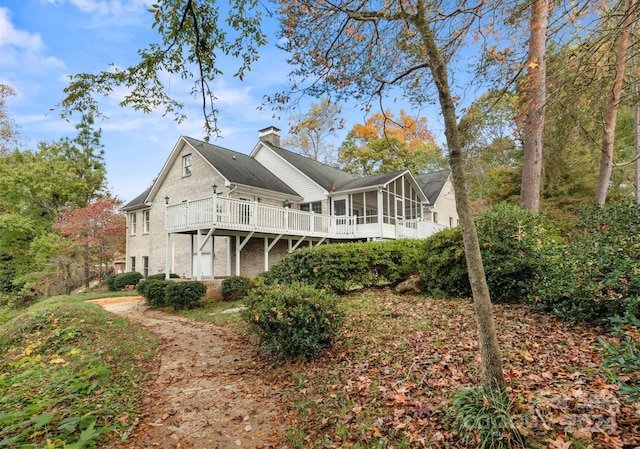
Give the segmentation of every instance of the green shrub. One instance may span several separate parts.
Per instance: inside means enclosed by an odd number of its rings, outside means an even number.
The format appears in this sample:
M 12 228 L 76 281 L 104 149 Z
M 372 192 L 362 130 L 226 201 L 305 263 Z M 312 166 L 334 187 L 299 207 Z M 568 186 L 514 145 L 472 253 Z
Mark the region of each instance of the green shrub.
M 165 302 L 175 310 L 189 309 L 194 307 L 206 293 L 207 287 L 203 283 L 196 281 L 185 281 L 183 282 L 169 282 L 165 289 Z
M 617 342 L 607 343 L 600 337 L 598 346 L 604 351 L 603 366 L 612 369 L 611 376 L 613 381 L 620 384 L 619 394 L 626 396 L 629 402 L 636 402 L 640 400 L 640 316 L 628 312 L 622 317 L 618 316 L 611 318 L 612 328 L 610 333 L 619 338 Z M 636 307 L 640 302 L 640 298 L 635 298 Z M 618 376 L 620 372 L 624 376 Z
M 167 286 L 171 284 L 171 281 L 154 279 L 147 279 L 139 283 L 137 289 L 140 294 L 144 297 L 146 302 L 150 307 L 157 308 L 168 306 L 165 293 Z
M 119 291 L 123 290 L 126 286 L 136 286 L 143 277 L 141 273 L 137 272 L 129 272 L 125 273 L 122 273 L 115 275 L 108 276 L 106 280 L 107 285 L 110 291 Z
M 567 244 L 549 247 L 546 256 L 546 269 L 535 285 L 534 300 L 543 310 L 553 313 L 564 319 L 592 322 L 605 324 L 610 317 L 625 314 L 629 303 L 624 300 L 640 296 L 640 206 L 631 202 L 609 204 L 605 207 L 594 205 L 581 207 L 578 212 L 578 219 L 567 237 Z
M 253 289 L 247 295 L 245 301 L 247 308 L 240 313 L 248 326 L 249 331 L 258 337 L 260 348 L 283 359 L 309 359 L 317 355 L 321 349 L 331 344 L 343 321 L 343 313 L 339 307 L 339 297 L 333 293 L 323 290 L 318 290 L 306 284 L 296 283 L 288 285 L 267 285 Z
M 221 284 L 221 290 L 224 301 L 236 301 L 243 298 L 251 287 L 251 278 L 244 276 L 232 276 L 223 280 Z
M 165 280 L 166 276 L 165 273 L 158 273 L 151 275 L 147 276 L 146 280 Z M 170 273 L 170 279 L 176 279 L 180 276 L 174 273 Z
M 399 240 L 397 241 L 349 243 L 327 245 L 297 250 L 280 261 L 262 276 L 266 283 L 277 284 L 289 284 L 295 282 L 300 282 L 341 293 L 357 288 L 386 285 L 393 285 L 401 281 L 409 274 L 416 271 L 416 262 L 424 242 L 415 240 Z
M 471 290 L 468 277 L 461 229 L 457 227 L 441 231 L 426 239 L 422 257 L 419 261 L 420 278 L 423 283 L 426 292 L 434 296 L 441 295 L 449 297 L 467 297 L 471 295 Z
M 492 449 L 526 448 L 525 441 L 518 431 L 512 416 L 514 411 L 513 404 L 508 394 L 500 391 L 486 391 L 480 387 L 468 389 L 463 389 L 456 391 L 453 397 L 453 405 L 452 410 L 455 429 L 461 441 L 469 447 Z
M 519 207 L 505 204 L 498 204 L 492 210 L 481 215 L 476 221 L 476 226 L 489 290 L 493 302 L 522 302 L 526 300 L 536 280 L 544 270 L 544 260 L 541 256 L 545 244 L 543 238 L 548 231 L 543 225 L 543 218 Z M 421 279 L 425 286 L 425 290 L 431 294 L 441 294 L 454 297 L 471 297 L 471 289 L 468 278 L 462 233 L 459 227 L 437 233 L 425 242 L 424 253 L 419 261 Z

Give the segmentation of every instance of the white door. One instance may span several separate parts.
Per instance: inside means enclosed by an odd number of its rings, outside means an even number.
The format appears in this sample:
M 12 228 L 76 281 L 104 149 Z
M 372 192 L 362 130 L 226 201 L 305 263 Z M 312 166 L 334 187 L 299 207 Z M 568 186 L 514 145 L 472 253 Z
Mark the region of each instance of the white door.
M 193 262 L 192 266 L 194 271 L 192 274 L 192 278 L 198 279 L 205 278 L 210 278 L 213 276 L 212 265 L 212 258 L 210 253 L 203 253 L 198 260 L 198 254 L 193 254 Z

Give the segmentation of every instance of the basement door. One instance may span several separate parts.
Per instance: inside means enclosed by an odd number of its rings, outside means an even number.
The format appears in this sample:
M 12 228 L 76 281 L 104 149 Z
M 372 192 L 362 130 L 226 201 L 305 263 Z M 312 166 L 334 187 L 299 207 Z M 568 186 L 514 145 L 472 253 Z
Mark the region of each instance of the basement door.
M 212 257 L 210 253 L 202 253 L 198 260 L 198 253 L 192 255 L 192 279 L 213 278 L 212 263 Z

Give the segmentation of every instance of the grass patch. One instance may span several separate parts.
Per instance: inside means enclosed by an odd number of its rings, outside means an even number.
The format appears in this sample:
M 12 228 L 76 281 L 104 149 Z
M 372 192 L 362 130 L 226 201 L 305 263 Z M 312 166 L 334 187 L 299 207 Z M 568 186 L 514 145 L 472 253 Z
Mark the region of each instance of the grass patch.
M 52 297 L 23 310 L 13 312 L 12 317 L 0 326 L 0 447 L 96 447 L 112 438 L 125 435 L 125 430 L 134 422 L 140 401 L 140 384 L 148 375 L 159 341 L 143 330 L 122 319 L 111 316 L 94 304 L 83 302 L 85 295 Z
M 226 327 L 237 333 L 242 334 L 246 333 L 246 323 L 240 318 L 240 312 L 226 313 L 227 310 L 243 308 L 243 301 L 237 301 L 225 302 L 209 299 L 203 299 L 194 309 L 178 311 L 180 315 L 208 322 Z

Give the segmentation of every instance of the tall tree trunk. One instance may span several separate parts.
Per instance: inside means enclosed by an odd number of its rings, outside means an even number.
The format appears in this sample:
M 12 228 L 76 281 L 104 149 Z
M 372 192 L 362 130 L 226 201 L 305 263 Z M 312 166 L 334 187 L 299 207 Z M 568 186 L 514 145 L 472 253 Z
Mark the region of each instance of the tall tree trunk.
M 423 14 L 417 14 L 416 26 L 421 33 L 433 78 L 438 91 L 439 101 L 445 123 L 445 132 L 448 149 L 457 209 L 462 230 L 467 267 L 473 296 L 476 319 L 479 335 L 482 370 L 482 386 L 488 389 L 504 389 L 505 385 L 500 351 L 496 333 L 491 301 L 484 270 L 477 233 L 471 212 L 471 208 L 464 168 L 465 164 L 459 137 L 455 107 L 449 87 L 447 68 L 438 48 L 433 34 Z
M 640 89 L 638 77 L 638 61 L 639 55 L 635 54 L 631 60 L 633 76 L 632 77 L 632 96 L 633 100 L 634 126 L 633 125 L 634 133 L 634 177 L 633 183 L 634 189 L 634 197 L 637 203 L 640 204 Z M 631 35 L 635 37 L 636 27 L 635 20 L 631 28 Z
M 633 22 L 633 11 L 637 0 L 629 0 L 628 5 L 619 35 L 613 84 L 611 90 L 611 95 L 608 103 L 604 121 L 604 129 L 600 163 L 599 175 L 595 193 L 595 204 L 605 205 L 613 164 L 613 154 L 617 114 L 619 107 L 625 71 L 626 62 L 628 54 L 628 45 L 631 26 Z
M 536 213 L 539 212 L 541 183 L 543 146 L 543 135 L 545 115 L 546 93 L 546 38 L 548 23 L 549 4 L 548 0 L 533 0 L 531 7 L 530 26 L 530 35 L 528 57 L 528 72 L 526 82 L 526 100 L 524 130 L 524 151 L 520 203 L 523 207 Z

